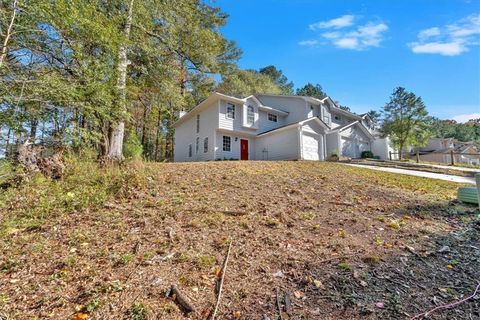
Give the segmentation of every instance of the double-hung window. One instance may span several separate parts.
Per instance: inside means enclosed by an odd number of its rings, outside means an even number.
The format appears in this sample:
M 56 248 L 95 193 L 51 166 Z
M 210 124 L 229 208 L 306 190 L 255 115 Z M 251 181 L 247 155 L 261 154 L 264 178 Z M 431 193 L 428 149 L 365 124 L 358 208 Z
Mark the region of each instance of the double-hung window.
M 247 123 L 248 125 L 252 125 L 254 123 L 255 113 L 254 115 L 254 110 L 253 106 L 248 106 L 247 109 Z
M 200 129 L 200 117 L 199 113 L 196 117 L 196 133 L 199 133 Z
M 192 145 L 193 144 L 189 144 L 188 149 L 188 156 L 191 158 L 193 156 Z
M 195 150 L 197 155 L 199 152 L 199 147 L 200 139 L 198 136 L 196 139 L 196 145 Z
M 235 105 L 231 104 L 232 103 L 227 103 L 226 110 L 226 118 L 229 119 L 235 119 Z
M 273 114 L 270 114 L 269 112 L 268 116 L 268 120 L 273 122 L 277 122 L 277 115 Z
M 230 152 L 231 150 L 231 137 L 229 136 L 223 136 L 223 151 Z

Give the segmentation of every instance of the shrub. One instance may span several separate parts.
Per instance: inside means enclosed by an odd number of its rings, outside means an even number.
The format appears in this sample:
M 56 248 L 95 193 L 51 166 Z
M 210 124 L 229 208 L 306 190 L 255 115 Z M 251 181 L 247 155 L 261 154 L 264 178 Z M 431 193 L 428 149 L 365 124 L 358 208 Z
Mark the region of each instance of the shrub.
M 140 140 L 137 135 L 134 131 L 130 131 L 126 140 L 123 147 L 123 153 L 126 158 L 133 159 L 140 159 L 143 153 L 143 147 Z
M 361 158 L 373 158 L 374 156 L 374 155 L 371 151 L 367 150 L 368 151 L 362 151 L 361 156 Z

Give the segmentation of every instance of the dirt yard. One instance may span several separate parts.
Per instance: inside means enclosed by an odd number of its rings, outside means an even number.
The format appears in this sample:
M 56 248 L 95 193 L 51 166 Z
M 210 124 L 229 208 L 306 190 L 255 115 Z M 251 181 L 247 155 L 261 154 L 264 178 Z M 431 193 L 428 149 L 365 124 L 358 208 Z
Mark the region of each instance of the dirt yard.
M 283 319 L 409 319 L 427 310 L 471 295 L 480 281 L 480 217 L 477 208 L 452 201 L 458 184 L 378 172 L 331 163 L 297 162 L 213 162 L 193 164 L 148 164 L 143 178 L 146 188 L 130 187 L 126 197 L 115 197 L 99 208 L 85 209 L 42 217 L 42 223 L 29 227 L 13 227 L 13 214 L 18 215 L 16 209 L 29 195 L 19 193 L 15 201 L 2 204 L 0 247 L 0 319 L 207 319 L 216 302 L 215 285 L 230 242 L 232 242 L 217 319 L 278 319 L 277 295 Z M 435 311 L 428 319 L 480 319 L 480 295 L 452 308 Z M 196 312 L 185 313 L 166 292 L 174 283 L 190 301 Z

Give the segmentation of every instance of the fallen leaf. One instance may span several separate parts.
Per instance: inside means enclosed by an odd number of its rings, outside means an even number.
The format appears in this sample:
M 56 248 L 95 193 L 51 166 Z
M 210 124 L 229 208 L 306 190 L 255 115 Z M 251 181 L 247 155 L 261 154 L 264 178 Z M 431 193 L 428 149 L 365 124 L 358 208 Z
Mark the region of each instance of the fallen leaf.
M 383 302 L 378 302 L 374 304 L 376 305 L 375 306 L 378 308 L 383 309 L 385 306 Z
M 234 318 L 239 319 L 241 316 L 241 312 L 239 311 L 235 311 L 234 314 Z
M 88 319 L 88 314 L 81 312 L 79 312 L 74 315 L 73 320 L 83 320 Z
M 320 280 L 314 279 L 313 282 L 316 287 L 320 289 L 323 289 L 324 287 L 323 283 Z
M 305 294 L 303 292 L 299 291 L 294 291 L 294 295 L 297 299 L 301 299 L 305 297 Z

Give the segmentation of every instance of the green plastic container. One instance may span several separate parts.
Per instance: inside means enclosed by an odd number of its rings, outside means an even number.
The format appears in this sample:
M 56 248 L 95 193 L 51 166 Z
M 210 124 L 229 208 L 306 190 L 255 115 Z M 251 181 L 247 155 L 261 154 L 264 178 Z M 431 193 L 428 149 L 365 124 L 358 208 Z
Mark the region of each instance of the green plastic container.
M 475 204 L 479 204 L 479 199 L 477 189 L 476 187 L 463 187 L 458 189 L 458 197 L 457 195 L 458 200 L 463 202 Z

